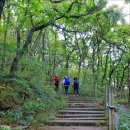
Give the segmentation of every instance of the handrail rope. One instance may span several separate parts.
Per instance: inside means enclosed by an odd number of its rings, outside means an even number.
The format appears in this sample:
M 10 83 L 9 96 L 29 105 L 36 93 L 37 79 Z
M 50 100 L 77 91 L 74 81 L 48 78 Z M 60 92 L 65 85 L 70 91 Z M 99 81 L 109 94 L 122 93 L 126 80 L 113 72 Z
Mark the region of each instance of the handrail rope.
M 94 87 L 99 85 L 89 84 L 82 84 L 82 86 L 87 86 Z
M 115 126 L 116 130 L 120 129 L 118 128 L 119 124 L 119 117 L 117 113 L 116 112 L 114 116 L 115 118 Z
M 109 105 L 107 102 L 106 105 L 107 106 L 105 110 L 105 113 L 108 113 L 109 109 L 114 109 L 116 113 L 117 107 L 115 106 Z
M 80 85 L 82 86 L 86 86 L 87 88 L 87 86 L 92 87 L 98 86 L 97 87 L 99 86 L 97 85 L 93 86 L 95 85 L 82 84 L 84 85 Z M 105 96 L 107 94 L 105 94 L 98 90 L 99 93 Z
M 127 117 L 130 118 L 130 112 L 127 112 L 129 111 L 119 105 L 117 107 L 117 112 L 120 112 Z
M 104 96 L 107 95 L 101 92 L 101 91 L 97 90 L 97 92 Z
M 107 107 L 110 109 L 114 109 L 116 112 L 117 108 L 116 106 L 109 105 L 107 102 Z

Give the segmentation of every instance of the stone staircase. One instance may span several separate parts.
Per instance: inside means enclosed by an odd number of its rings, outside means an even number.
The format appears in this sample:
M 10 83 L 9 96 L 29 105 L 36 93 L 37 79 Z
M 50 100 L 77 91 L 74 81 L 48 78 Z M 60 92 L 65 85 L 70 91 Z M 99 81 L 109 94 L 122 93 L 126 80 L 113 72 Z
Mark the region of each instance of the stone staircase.
M 105 114 L 104 111 L 103 107 L 101 107 L 101 105 L 97 103 L 93 100 L 88 100 L 86 101 L 83 97 L 75 96 L 69 96 L 68 107 L 68 108 L 64 110 L 60 110 L 56 118 L 56 119 L 53 120 L 49 122 L 49 125 L 53 126 L 85 126 L 102 127 L 106 126 L 106 123 L 107 119 Z M 104 128 L 103 130 L 105 130 Z

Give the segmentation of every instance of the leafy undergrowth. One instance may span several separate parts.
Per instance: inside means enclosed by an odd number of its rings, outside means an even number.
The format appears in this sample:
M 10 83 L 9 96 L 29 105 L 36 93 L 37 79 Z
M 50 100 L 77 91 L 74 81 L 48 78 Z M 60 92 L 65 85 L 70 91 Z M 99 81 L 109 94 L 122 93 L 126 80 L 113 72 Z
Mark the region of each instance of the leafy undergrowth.
M 23 80 L 19 79 L 14 79 L 9 81 L 6 79 L 5 79 L 1 81 L 0 88 L 0 110 L 1 108 L 0 115 L 0 120 L 2 120 L 2 124 L 11 125 L 11 126 L 20 125 L 28 125 L 35 126 L 41 124 L 43 124 L 50 119 L 54 118 L 56 113 L 59 109 L 62 109 L 67 106 L 66 101 L 66 97 L 57 95 L 51 86 L 47 86 L 37 81 L 32 80 L 30 81 Z
M 119 130 L 130 130 L 130 113 L 129 109 L 122 105 L 118 105 L 117 108 L 117 116 L 116 117 L 118 125 Z
M 123 96 L 123 98 L 119 97 L 115 97 L 114 101 L 115 103 L 116 109 L 117 107 L 116 111 L 116 115 L 115 116 L 117 129 L 122 130 L 130 130 L 130 104 L 129 104 L 127 96 Z

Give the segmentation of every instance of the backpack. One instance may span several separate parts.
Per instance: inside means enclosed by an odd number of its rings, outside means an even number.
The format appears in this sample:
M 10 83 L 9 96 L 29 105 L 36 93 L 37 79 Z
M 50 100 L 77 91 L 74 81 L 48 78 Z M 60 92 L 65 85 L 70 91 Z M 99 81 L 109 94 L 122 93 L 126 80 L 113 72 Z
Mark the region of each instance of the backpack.
M 54 78 L 54 80 L 57 84 L 60 80 L 58 76 Z
M 79 81 L 77 79 L 75 82 L 75 86 L 79 87 L 77 86 L 79 86 Z
M 64 86 L 65 85 L 70 85 L 70 79 L 69 78 L 65 78 Z

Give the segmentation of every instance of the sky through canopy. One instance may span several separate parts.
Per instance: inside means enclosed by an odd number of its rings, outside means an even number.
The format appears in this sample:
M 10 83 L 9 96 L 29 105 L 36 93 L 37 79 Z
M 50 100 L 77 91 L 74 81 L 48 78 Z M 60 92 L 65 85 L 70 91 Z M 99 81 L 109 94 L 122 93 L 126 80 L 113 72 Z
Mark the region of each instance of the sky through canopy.
M 126 4 L 124 1 L 125 0 L 108 0 L 108 6 L 115 5 L 117 5 L 122 8 L 122 11 L 126 14 L 125 18 L 128 24 L 129 23 L 130 25 L 130 4 Z

